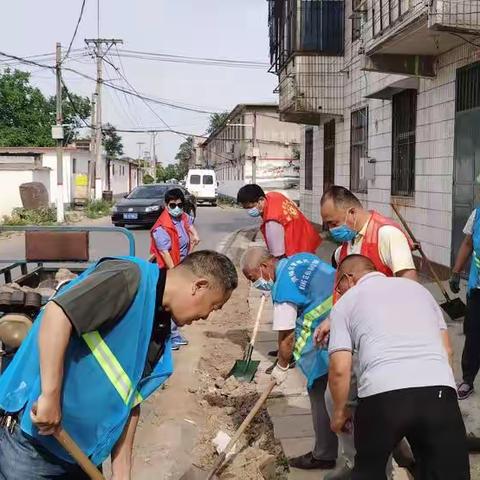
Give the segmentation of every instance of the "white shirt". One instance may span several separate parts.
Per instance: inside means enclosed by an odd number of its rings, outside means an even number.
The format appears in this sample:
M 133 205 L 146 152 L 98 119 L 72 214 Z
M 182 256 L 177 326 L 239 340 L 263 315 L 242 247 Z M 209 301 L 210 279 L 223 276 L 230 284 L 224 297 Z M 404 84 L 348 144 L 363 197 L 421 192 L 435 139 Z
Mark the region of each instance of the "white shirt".
M 265 226 L 265 230 L 266 242 L 270 253 L 275 257 L 282 257 L 285 253 L 285 230 L 282 224 L 276 221 L 272 220 L 266 222 Z
M 330 313 L 331 327 L 329 346 L 329 354 L 339 351 L 358 351 L 359 367 L 358 375 L 359 387 L 358 391 L 361 398 L 399 389 L 432 386 L 447 386 L 455 388 L 455 382 L 441 336 L 441 331 L 447 329 L 442 312 L 432 295 L 417 282 L 407 279 L 394 277 L 389 278 L 377 271 L 364 276 L 358 283 L 341 297 Z
M 476 208 L 471 214 L 468 219 L 463 230 L 463 233 L 466 235 L 473 235 L 473 232 L 476 214 Z

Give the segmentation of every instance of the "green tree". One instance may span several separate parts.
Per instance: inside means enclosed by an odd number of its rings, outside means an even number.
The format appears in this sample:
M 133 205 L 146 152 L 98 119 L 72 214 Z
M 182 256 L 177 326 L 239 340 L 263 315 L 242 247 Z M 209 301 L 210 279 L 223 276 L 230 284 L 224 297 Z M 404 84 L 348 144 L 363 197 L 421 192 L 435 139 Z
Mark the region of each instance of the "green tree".
M 194 151 L 194 139 L 191 135 L 179 146 L 179 150 L 175 157 L 177 161 L 178 166 L 177 175 L 179 175 L 178 180 L 184 178 L 188 171 L 190 161 L 193 155 Z
M 16 70 L 12 72 L 8 68 L 0 76 L 0 146 L 52 146 L 56 143 L 51 137 L 51 127 L 55 122 L 56 100 L 54 96 L 48 98 L 37 88 L 30 85 L 30 73 Z M 72 94 L 69 94 L 74 106 L 65 94 L 63 100 L 64 124 L 68 124 L 65 137 L 67 141 L 77 138 L 79 128 L 84 120 L 90 116 L 90 104 L 89 99 Z
M 229 115 L 229 112 L 225 111 L 225 112 L 211 114 L 209 121 L 209 126 L 207 129 L 207 133 L 210 134 L 212 133 L 223 125 L 226 121 Z
M 123 146 L 121 137 L 118 134 L 115 127 L 107 122 L 102 128 L 102 142 L 106 152 L 107 156 L 111 158 L 117 158 L 123 154 Z

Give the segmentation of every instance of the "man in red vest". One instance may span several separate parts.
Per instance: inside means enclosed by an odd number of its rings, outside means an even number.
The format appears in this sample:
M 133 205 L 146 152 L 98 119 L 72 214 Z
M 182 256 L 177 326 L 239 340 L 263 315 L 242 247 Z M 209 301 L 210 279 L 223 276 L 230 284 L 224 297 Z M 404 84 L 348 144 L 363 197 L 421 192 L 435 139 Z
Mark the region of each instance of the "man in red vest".
M 341 244 L 335 252 L 332 261 L 335 267 L 346 257 L 351 254 L 360 254 L 370 259 L 375 266 L 376 270 L 390 277 L 395 276 L 418 280 L 415 266 L 412 255 L 413 243 L 397 223 L 375 211 L 365 210 L 357 197 L 349 190 L 341 186 L 332 186 L 323 193 L 321 201 L 321 215 L 324 223 L 328 228 L 333 239 Z M 352 434 L 340 433 L 339 438 L 340 448 L 343 452 L 345 463 L 341 468 L 327 475 L 324 480 L 347 480 L 351 478 L 354 462 L 355 450 Z M 330 331 L 330 321 L 325 321 L 314 335 L 317 343 L 322 343 Z M 395 459 L 409 468 L 411 460 L 405 450 L 402 441 L 401 447 L 396 450 Z M 343 291 L 343 283 L 348 280 L 344 277 L 337 278 L 334 296 L 338 297 Z M 356 379 L 353 374 L 350 395 L 350 399 L 355 400 L 357 396 Z M 329 390 L 326 394 L 326 404 L 330 414 L 332 414 L 333 404 Z M 405 457 L 400 461 L 401 454 Z
M 237 194 L 237 201 L 244 209 L 248 209 L 248 213 L 252 218 L 261 217 L 263 221 L 261 228 L 268 249 L 274 257 L 288 257 L 298 253 L 314 253 L 321 244 L 321 238 L 309 221 L 292 201 L 283 194 L 276 192 L 265 193 L 261 187 L 255 184 L 249 184 L 242 187 Z

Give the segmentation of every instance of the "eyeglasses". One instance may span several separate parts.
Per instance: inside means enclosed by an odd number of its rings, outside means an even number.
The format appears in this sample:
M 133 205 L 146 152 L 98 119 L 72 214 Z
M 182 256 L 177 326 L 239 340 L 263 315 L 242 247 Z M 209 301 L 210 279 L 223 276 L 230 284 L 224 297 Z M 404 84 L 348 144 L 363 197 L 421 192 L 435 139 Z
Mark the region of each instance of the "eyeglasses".
M 345 289 L 341 288 L 341 284 L 345 278 L 351 277 L 354 275 L 347 273 L 343 273 L 335 285 L 334 289 L 337 294 L 341 295 L 344 293 Z
M 176 209 L 174 208 L 178 207 L 182 209 L 183 209 L 183 202 L 175 203 L 176 202 L 171 202 L 167 204 L 170 209 Z

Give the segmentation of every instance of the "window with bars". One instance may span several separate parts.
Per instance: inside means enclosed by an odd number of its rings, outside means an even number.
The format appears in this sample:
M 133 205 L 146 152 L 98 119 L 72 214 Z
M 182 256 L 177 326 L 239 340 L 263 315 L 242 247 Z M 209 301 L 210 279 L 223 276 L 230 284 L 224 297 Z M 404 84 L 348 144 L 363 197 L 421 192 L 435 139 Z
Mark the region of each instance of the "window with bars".
M 353 42 L 361 38 L 362 27 L 366 23 L 367 19 L 367 15 L 366 0 L 352 0 L 352 12 L 351 16 L 352 22 L 352 34 L 351 38 Z
M 313 129 L 307 129 L 305 132 L 305 190 L 313 190 Z
M 406 90 L 393 96 L 392 101 L 392 111 L 393 121 L 392 130 L 393 134 L 392 143 L 392 176 L 391 191 L 392 195 L 405 196 L 412 196 L 415 188 L 415 154 L 416 132 L 417 90 Z
M 368 182 L 360 179 L 360 159 L 368 156 L 368 108 L 366 107 L 359 110 L 352 112 L 351 117 L 350 155 L 350 189 L 355 192 L 367 192 Z

